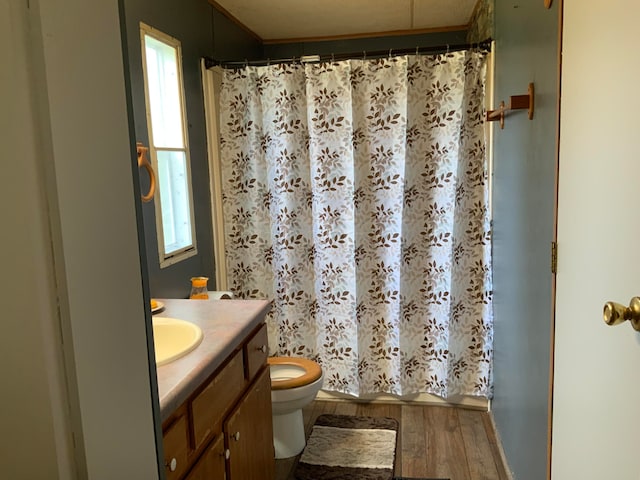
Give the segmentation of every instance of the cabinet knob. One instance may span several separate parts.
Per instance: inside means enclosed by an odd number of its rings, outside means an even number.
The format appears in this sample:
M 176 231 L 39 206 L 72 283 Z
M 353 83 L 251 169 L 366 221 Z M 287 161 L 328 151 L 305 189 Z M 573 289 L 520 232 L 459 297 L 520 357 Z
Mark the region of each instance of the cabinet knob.
M 240 439 L 240 433 L 239 431 L 235 433 L 232 437 L 237 441 L 241 440 Z
M 261 345 L 263 346 L 257 347 L 257 350 L 263 353 L 267 353 L 267 346 L 265 345 Z
M 177 469 L 177 462 L 176 458 L 172 458 L 170 462 L 166 463 L 165 464 L 166 467 L 169 468 L 170 471 L 173 472 Z
M 228 460 L 230 457 L 230 449 L 226 448 L 223 455 L 226 460 Z

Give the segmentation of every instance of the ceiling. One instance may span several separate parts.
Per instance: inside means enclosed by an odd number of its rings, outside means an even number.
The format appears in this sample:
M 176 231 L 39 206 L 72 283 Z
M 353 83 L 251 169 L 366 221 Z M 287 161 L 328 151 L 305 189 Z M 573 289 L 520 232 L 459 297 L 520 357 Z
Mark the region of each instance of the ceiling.
M 216 0 L 211 2 L 217 5 L 228 14 L 265 41 L 304 39 L 320 39 L 328 37 L 359 36 L 395 32 L 410 33 L 414 31 L 418 33 L 431 30 L 446 30 L 455 27 L 461 28 L 468 24 L 476 4 L 478 0 Z

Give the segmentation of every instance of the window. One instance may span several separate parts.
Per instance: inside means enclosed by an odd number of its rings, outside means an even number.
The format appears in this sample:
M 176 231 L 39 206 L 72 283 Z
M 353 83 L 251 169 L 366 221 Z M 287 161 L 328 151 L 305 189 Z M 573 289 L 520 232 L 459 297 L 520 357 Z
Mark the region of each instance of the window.
M 150 156 L 158 178 L 158 186 L 155 203 L 156 220 L 160 266 L 165 267 L 196 254 L 196 246 L 191 185 L 190 162 L 186 124 L 182 75 L 181 48 L 179 41 L 147 25 L 141 23 L 141 34 L 142 52 Z

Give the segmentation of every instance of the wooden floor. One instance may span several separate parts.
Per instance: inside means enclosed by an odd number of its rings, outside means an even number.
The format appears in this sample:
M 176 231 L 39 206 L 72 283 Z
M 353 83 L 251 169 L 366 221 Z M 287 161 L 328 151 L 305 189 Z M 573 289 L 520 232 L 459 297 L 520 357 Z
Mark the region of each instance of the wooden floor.
M 488 413 L 479 411 L 458 408 L 415 405 L 355 403 L 324 401 L 316 401 L 303 410 L 307 438 L 315 419 L 323 413 L 388 417 L 396 418 L 400 425 L 398 451 L 396 458 L 395 475 L 399 477 L 428 478 L 444 478 L 452 480 L 507 480 L 508 478 L 500 458 L 495 436 Z M 292 480 L 298 457 L 276 461 L 276 480 Z

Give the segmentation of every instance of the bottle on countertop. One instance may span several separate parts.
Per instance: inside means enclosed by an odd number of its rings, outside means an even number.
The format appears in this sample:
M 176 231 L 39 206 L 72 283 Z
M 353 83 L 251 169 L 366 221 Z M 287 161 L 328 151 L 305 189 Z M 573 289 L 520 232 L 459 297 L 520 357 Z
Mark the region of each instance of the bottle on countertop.
M 192 277 L 191 280 L 191 288 L 190 299 L 207 299 L 209 298 L 207 285 L 208 277 Z

